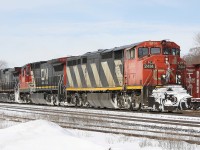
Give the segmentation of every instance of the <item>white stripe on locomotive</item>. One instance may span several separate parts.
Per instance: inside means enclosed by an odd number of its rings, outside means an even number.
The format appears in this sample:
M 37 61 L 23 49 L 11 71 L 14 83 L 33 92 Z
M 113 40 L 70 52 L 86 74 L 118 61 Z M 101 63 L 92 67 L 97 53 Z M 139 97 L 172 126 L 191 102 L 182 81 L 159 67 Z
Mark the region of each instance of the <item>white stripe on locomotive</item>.
M 71 68 L 67 67 L 67 79 L 69 80 L 67 80 L 69 84 L 69 87 L 74 87 L 74 86 L 71 74 L 70 69 Z
M 101 62 L 102 67 L 105 75 L 108 82 L 109 87 L 114 87 L 115 85 L 115 83 L 112 75 L 109 67 L 107 62 Z
M 102 84 L 100 79 L 99 72 L 98 71 L 95 63 L 92 63 L 91 65 L 90 63 L 94 76 L 97 87 L 102 87 Z
M 91 83 L 88 73 L 87 69 L 85 64 L 83 65 L 81 65 L 83 72 L 84 78 L 86 82 L 86 86 L 88 87 L 92 87 L 91 84 Z
M 77 65 L 75 65 L 74 67 L 73 65 L 73 70 L 75 74 L 76 82 L 77 80 L 78 87 L 82 87 L 81 79 L 80 76 L 79 71 Z

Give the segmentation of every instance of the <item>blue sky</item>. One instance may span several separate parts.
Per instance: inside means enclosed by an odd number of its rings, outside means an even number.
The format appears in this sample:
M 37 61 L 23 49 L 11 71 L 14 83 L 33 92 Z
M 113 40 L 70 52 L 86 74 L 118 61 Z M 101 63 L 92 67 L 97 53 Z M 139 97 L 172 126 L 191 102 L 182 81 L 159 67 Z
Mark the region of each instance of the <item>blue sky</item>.
M 83 54 L 88 51 L 94 51 L 98 49 L 109 48 L 133 43 L 146 40 L 156 40 L 169 39 L 180 45 L 183 53 L 187 53 L 190 48 L 195 46 L 194 37 L 200 30 L 200 13 L 198 12 L 200 4 L 200 1 L 196 0 L 125 0 L 5 0 L 7 1 L 0 0 L 0 60 L 4 60 L 7 61 L 10 67 L 17 66 L 21 66 L 27 63 L 43 60 L 47 60 L 58 57 Z

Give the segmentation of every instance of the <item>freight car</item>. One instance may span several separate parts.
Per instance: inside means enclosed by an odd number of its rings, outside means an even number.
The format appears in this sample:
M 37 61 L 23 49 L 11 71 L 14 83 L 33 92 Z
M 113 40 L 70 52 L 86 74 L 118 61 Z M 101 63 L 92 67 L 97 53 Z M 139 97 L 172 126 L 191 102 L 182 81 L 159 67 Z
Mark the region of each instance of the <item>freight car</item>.
M 197 63 L 197 64 L 188 65 L 186 69 L 186 87 L 188 91 L 192 96 L 191 101 L 191 108 L 192 106 L 195 110 L 196 109 L 200 107 L 200 82 L 199 84 L 200 80 L 200 64 Z
M 180 57 L 180 48 L 176 43 L 164 40 L 160 41 L 146 41 L 114 48 L 110 49 L 103 49 L 93 52 L 89 52 L 84 55 L 60 58 L 54 60 L 31 63 L 21 67 L 16 80 L 12 78 L 8 81 L 2 79 L 1 88 L 6 83 L 14 82 L 14 86 L 10 92 L 14 95 L 16 101 L 33 103 L 62 105 L 88 106 L 98 108 L 108 108 L 131 109 L 139 110 L 137 109 L 157 110 L 161 111 L 187 108 L 191 97 L 182 86 L 184 83 L 185 73 L 185 62 Z M 1 90 L 1 98 L 3 101 L 5 95 L 8 95 L 8 91 L 3 88 Z M 11 70 L 9 76 L 15 76 Z M 7 75 L 4 74 L 5 70 L 2 70 L 3 74 L 2 78 Z M 6 100 L 12 100 L 8 96 Z

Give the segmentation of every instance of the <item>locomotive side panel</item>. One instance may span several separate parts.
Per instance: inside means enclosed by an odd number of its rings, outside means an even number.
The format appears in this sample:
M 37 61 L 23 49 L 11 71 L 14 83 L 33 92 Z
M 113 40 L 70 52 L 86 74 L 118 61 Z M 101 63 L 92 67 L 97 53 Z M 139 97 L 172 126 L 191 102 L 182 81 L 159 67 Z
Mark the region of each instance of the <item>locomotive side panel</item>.
M 17 68 L 8 68 L 10 69 L 5 69 L 1 71 L 1 89 L 4 91 L 11 91 L 13 92 L 14 90 L 14 86 L 15 88 L 16 82 L 17 84 L 19 80 L 18 71 L 21 69 Z
M 101 80 L 105 82 L 108 84 L 104 84 L 104 87 L 110 87 L 112 88 L 117 87 L 121 87 L 123 84 L 123 68 L 124 64 L 123 59 L 123 50 L 118 50 L 116 51 L 110 51 L 101 53 L 101 65 L 100 65 L 103 70 L 102 72 L 101 79 L 105 74 L 105 79 L 103 79 Z
M 0 100 L 3 101 L 10 101 L 10 100 L 14 101 L 15 99 L 14 93 L 15 89 L 18 85 L 19 81 L 19 76 L 20 68 L 18 67 L 14 67 L 16 68 L 12 68 L 0 70 Z
M 100 71 L 100 55 L 99 53 L 95 54 L 95 53 L 90 55 L 86 58 L 88 59 L 87 64 L 87 68 L 90 81 L 92 85 L 92 88 L 98 88 L 102 87 L 102 83 L 103 84 L 101 79 L 100 76 L 99 71 L 100 73 L 99 69 Z
M 119 52 L 112 52 L 114 51 L 104 52 L 100 53 L 100 52 L 89 53 L 79 57 L 74 57 L 68 58 L 67 67 L 67 90 L 69 91 L 73 90 L 73 91 L 77 90 L 82 91 L 99 91 L 102 89 L 107 88 L 104 90 L 109 90 L 109 88 L 122 87 L 123 83 L 123 52 L 122 50 Z M 77 62 L 80 58 L 81 62 L 77 65 Z

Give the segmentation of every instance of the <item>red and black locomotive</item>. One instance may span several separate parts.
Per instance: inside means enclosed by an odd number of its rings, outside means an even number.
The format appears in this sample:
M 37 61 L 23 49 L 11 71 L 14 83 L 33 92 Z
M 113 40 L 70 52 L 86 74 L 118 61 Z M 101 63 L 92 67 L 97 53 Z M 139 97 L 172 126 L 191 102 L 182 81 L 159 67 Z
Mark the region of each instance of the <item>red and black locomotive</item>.
M 176 43 L 164 40 L 160 41 L 146 41 L 110 49 L 103 49 L 93 52 L 89 52 L 83 55 L 77 56 L 66 57 L 45 61 L 30 63 L 22 67 L 1 70 L 0 75 L 0 101 L 10 101 L 31 103 L 40 104 L 65 105 L 84 106 L 103 108 L 138 109 L 161 110 L 161 111 L 187 108 L 191 97 L 182 86 L 186 77 L 185 71 L 186 65 L 184 61 L 180 57 L 180 48 Z

